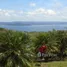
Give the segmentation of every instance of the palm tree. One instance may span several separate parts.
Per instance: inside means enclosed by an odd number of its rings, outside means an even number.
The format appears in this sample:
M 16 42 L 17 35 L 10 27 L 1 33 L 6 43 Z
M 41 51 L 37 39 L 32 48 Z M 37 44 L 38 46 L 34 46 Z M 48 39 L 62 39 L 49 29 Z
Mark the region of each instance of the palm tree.
M 59 49 L 58 54 L 60 58 L 60 60 L 63 60 L 65 58 L 63 57 L 66 53 L 67 49 L 67 33 L 64 31 L 59 31 L 58 34 L 58 42 L 59 40 L 58 45 L 59 43 L 58 48 Z
M 38 34 L 38 35 L 35 40 L 35 42 L 34 40 L 35 46 L 36 48 L 34 49 L 36 49 L 43 45 L 43 41 L 46 45 L 47 43 L 47 34 L 45 33 L 42 33 Z
M 1 32 L 0 35 L 0 67 L 30 67 L 31 66 L 30 63 L 31 59 L 30 61 L 31 55 L 30 54 L 30 50 L 28 50 L 29 48 L 28 49 L 29 43 L 29 35 L 28 37 L 27 33 L 18 32 L 14 31 L 15 32 L 11 31 L 6 31 L 8 32 Z
M 58 44 L 57 41 L 58 43 L 57 36 L 57 32 L 58 31 L 54 30 L 50 32 L 48 32 L 48 43 L 47 44 L 49 52 L 53 52 L 53 53 L 58 51 L 58 47 L 57 49 Z
M 35 41 L 35 45 L 36 49 L 43 45 L 43 43 L 42 45 L 43 41 L 48 48 L 48 52 L 54 52 L 58 50 L 57 47 L 58 44 L 56 43 L 58 42 L 57 37 L 57 31 L 53 30 L 54 31 L 49 32 L 51 31 L 45 33 L 41 33 L 36 37 Z
M 52 54 L 56 54 L 58 51 L 58 47 L 57 49 L 58 44 L 56 43 L 58 42 L 57 37 L 57 31 L 55 30 L 52 31 L 50 33 L 50 31 L 45 33 L 41 33 L 36 37 L 35 42 L 36 52 L 37 50 L 36 55 L 38 51 L 38 48 L 43 45 L 42 43 L 44 42 L 47 47 L 47 52 L 46 50 L 47 58 L 44 59 L 48 60 L 48 57 Z

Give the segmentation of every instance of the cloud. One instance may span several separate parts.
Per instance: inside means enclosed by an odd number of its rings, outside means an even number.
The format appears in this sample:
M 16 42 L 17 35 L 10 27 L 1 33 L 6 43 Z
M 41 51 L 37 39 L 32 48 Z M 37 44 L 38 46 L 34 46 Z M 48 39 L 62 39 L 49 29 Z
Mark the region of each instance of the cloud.
M 27 12 L 27 17 L 28 15 L 29 20 L 34 21 L 67 21 L 67 7 L 64 8 L 60 10 L 47 9 L 42 8 L 36 9 L 32 11 Z
M 22 14 L 23 14 L 23 11 L 20 11 L 17 13 Z
M 48 9 L 40 8 L 35 10 L 31 12 L 26 13 L 29 15 L 56 15 L 56 12 L 54 10 Z
M 6 16 L 10 16 L 10 14 L 6 12 L 4 15 Z
M 67 21 L 67 7 L 64 8 L 60 10 L 47 9 L 43 8 L 39 8 L 27 11 L 19 10 L 8 10 L 0 9 L 0 21 Z
M 60 18 L 64 19 L 62 20 L 67 20 L 67 7 L 64 7 L 64 8 L 58 11 L 58 16 L 60 16 Z
M 23 11 L 19 11 L 11 10 L 6 10 L 0 9 L 0 16 L 18 16 L 23 14 Z
M 56 15 L 56 12 L 50 9 L 48 11 L 47 9 L 47 14 L 50 15 Z
M 31 8 L 32 7 L 35 7 L 36 5 L 36 3 L 30 3 Z

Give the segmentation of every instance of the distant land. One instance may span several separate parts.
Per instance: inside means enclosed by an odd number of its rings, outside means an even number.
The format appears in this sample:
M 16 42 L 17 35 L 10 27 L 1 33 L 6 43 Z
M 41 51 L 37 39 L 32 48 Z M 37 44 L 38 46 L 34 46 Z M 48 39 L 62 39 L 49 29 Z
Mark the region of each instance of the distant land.
M 29 25 L 67 25 L 67 22 L 32 22 L 34 21 L 28 22 L 16 21 L 14 22 L 0 22 L 0 25 L 20 25 L 18 26 L 22 25 L 26 25 L 24 26 Z

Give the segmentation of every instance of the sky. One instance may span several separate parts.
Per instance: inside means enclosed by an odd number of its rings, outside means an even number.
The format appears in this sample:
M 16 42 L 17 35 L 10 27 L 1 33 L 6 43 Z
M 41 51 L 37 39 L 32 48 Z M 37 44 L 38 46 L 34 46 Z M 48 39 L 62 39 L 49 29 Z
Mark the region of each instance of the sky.
M 9 22 L 12 21 L 62 21 L 67 22 L 67 0 L 0 0 L 0 22 L 3 21 Z

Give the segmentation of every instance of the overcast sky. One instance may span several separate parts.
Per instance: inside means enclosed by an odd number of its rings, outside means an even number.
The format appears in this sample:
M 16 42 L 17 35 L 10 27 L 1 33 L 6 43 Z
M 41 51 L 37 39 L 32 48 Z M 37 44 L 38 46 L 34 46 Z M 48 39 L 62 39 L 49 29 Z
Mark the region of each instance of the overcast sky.
M 66 21 L 67 23 L 67 0 L 0 0 L 0 21 Z

